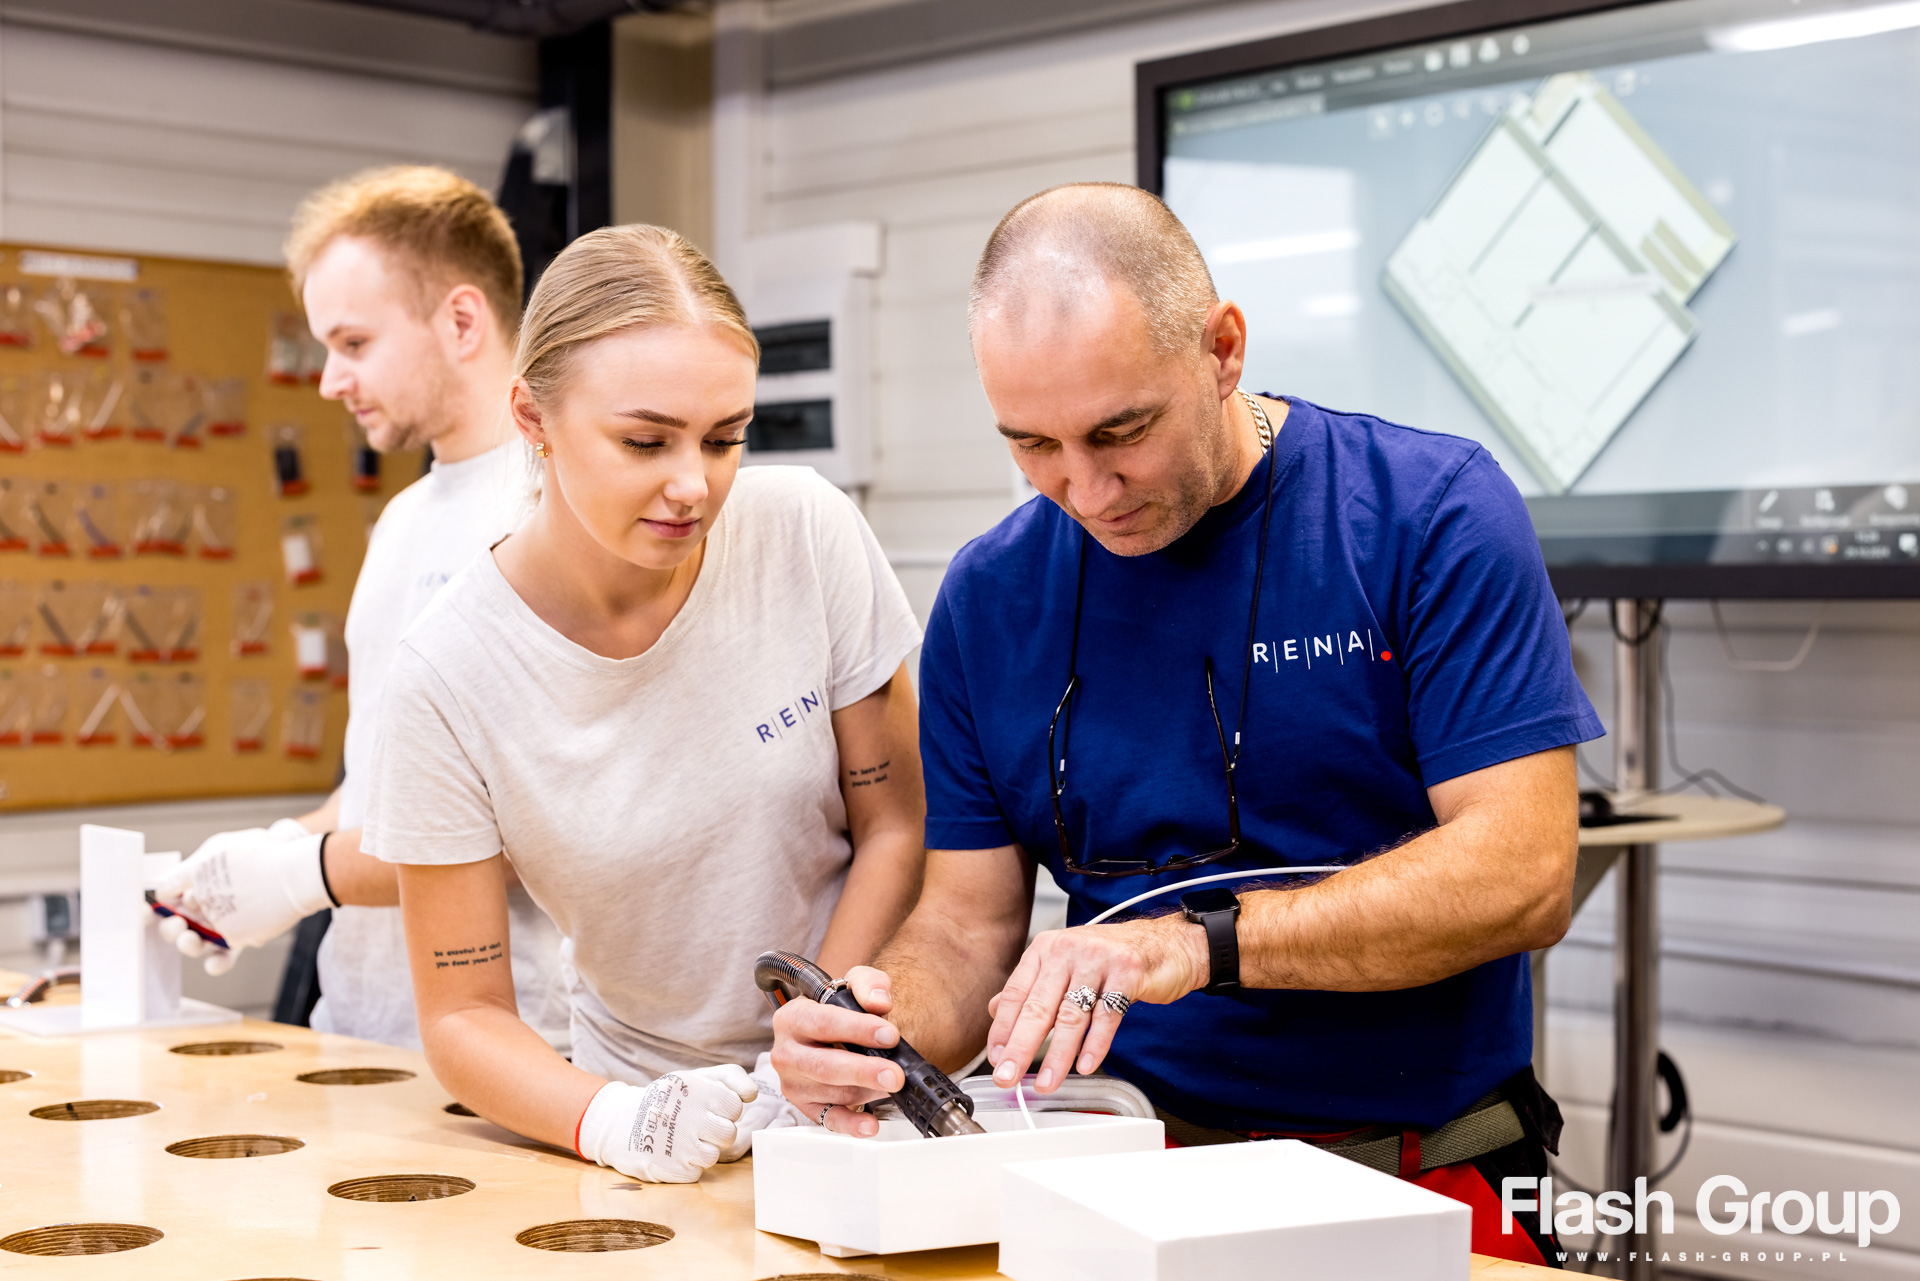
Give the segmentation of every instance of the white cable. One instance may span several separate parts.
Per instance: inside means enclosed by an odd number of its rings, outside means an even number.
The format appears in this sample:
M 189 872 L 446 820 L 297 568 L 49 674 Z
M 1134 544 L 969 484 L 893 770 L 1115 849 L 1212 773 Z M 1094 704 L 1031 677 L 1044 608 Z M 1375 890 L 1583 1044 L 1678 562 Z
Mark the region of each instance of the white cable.
M 1149 898 L 1199 884 L 1239 877 L 1252 877 L 1276 875 L 1331 873 L 1348 870 L 1345 865 L 1321 865 L 1272 868 L 1247 871 L 1232 871 L 1195 878 L 1150 890 L 1107 909 L 1083 924 L 1088 925 L 1098 924 L 1115 914 Z
M 1036 1130 L 1037 1126 L 1028 1108 L 1024 1095 L 1024 1077 L 1015 1082 L 1014 1090 L 1016 1101 L 1026 1125 L 1029 1130 Z

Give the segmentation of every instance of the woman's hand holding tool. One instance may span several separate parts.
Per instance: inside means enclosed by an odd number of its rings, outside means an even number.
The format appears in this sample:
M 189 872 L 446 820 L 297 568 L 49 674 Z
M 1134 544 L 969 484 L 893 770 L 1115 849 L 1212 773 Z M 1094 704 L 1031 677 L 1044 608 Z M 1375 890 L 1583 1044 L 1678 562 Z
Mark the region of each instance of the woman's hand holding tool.
M 232 969 L 242 949 L 264 945 L 312 913 L 333 905 L 320 862 L 323 835 L 309 833 L 295 821 L 283 818 L 269 829 L 248 829 L 214 835 L 162 880 L 155 894 L 159 904 L 175 913 L 160 922 L 160 933 L 188 957 L 204 957 L 207 973 L 217 975 Z M 225 938 L 224 948 L 191 929 L 190 920 Z
M 759 1097 L 759 1089 L 745 1069 L 731 1063 L 715 1067 L 671 1072 L 644 1087 L 611 1081 L 593 1096 L 577 1126 L 576 1150 L 584 1158 L 646 1182 L 691 1183 L 741 1142 L 741 1126 L 747 1106 Z

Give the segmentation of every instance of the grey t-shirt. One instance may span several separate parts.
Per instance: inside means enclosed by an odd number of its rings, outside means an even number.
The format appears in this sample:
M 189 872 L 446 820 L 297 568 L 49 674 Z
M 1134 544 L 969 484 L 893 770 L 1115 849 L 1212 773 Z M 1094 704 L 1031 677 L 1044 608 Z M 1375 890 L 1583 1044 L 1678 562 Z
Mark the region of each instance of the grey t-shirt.
M 344 631 L 350 657 L 349 719 L 346 731 L 338 826 L 344 829 L 363 826 L 381 694 L 402 637 L 451 578 L 511 530 L 524 510 L 528 480 L 525 446 L 517 437 L 484 454 L 451 464 L 435 461 L 430 473 L 391 499 L 374 528 L 355 587 Z M 336 907 L 317 956 L 322 997 L 311 1016 L 317 1030 L 414 1048 L 420 1045 L 400 911 L 396 907 Z M 562 1053 L 569 1052 L 570 1030 L 560 935 L 521 888 L 509 888 L 514 983 L 520 1016 Z
M 653 648 L 630 660 L 601 657 L 563 637 L 525 606 L 488 554 L 453 579 L 404 640 L 383 696 L 365 841 L 367 850 L 392 863 L 449 864 L 484 860 L 504 850 L 528 891 L 559 927 L 571 981 L 575 1063 L 592 1072 L 640 1083 L 674 1068 L 750 1062 L 771 1043 L 769 1012 L 751 977 L 754 958 L 769 947 L 817 951 L 852 860 L 831 714 L 882 687 L 920 638 L 901 588 L 853 502 L 807 468 L 743 468 L 709 537 L 701 572 L 686 603 Z

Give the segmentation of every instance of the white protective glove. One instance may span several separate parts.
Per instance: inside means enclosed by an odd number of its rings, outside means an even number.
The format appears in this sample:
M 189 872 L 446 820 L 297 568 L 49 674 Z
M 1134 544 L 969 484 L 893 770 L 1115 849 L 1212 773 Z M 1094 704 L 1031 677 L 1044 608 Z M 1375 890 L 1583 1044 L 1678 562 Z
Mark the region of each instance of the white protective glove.
M 577 1129 L 577 1150 L 582 1157 L 646 1182 L 693 1183 L 738 1141 L 737 1126 L 746 1104 L 757 1098 L 758 1088 L 743 1067 L 730 1064 L 665 1074 L 645 1087 L 610 1081 L 591 1099 Z
M 722 1149 L 719 1159 L 721 1163 L 730 1163 L 745 1157 L 751 1151 L 753 1135 L 760 1131 L 798 1125 L 808 1120 L 803 1113 L 784 1098 L 777 1072 L 772 1066 L 770 1052 L 763 1052 L 757 1060 L 750 1077 L 759 1090 L 758 1096 L 746 1105 L 736 1126 L 736 1137 L 734 1143 Z
M 204 956 L 207 973 L 218 976 L 231 969 L 244 948 L 260 946 L 294 926 L 307 915 L 333 905 L 319 862 L 324 835 L 310 833 L 294 819 L 282 819 L 267 829 L 252 829 L 216 834 L 163 878 L 156 892 L 157 901 L 223 936 L 229 945 L 225 950 L 193 933 L 179 915 L 161 919 L 159 931 L 187 957 Z

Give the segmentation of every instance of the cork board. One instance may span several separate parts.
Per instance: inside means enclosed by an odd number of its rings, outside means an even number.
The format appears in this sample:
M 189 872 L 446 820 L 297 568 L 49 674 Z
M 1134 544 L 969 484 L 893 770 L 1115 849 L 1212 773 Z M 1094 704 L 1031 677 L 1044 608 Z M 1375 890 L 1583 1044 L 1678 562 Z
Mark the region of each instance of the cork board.
M 328 789 L 337 780 L 346 715 L 345 652 L 339 634 L 370 528 L 385 501 L 421 473 L 420 452 L 371 457 L 345 409 L 317 394 L 323 351 L 309 339 L 284 275 L 276 269 L 152 257 L 122 258 L 0 243 L 0 810 Z

